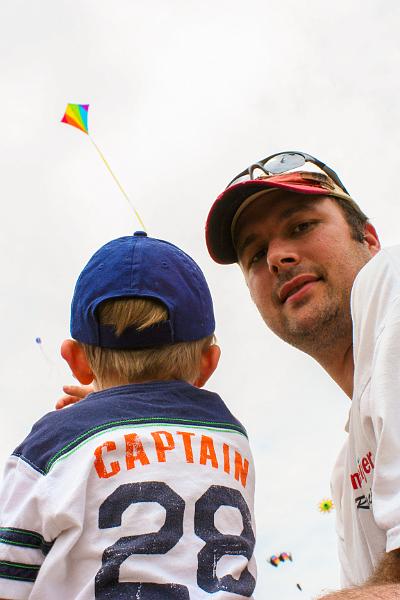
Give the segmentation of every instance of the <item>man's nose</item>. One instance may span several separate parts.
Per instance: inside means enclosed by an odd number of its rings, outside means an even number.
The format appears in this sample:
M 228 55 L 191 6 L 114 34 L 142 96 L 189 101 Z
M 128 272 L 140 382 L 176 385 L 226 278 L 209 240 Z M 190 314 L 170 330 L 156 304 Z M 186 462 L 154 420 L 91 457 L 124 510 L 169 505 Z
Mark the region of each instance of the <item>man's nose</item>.
M 299 255 L 294 248 L 287 244 L 276 241 L 269 244 L 267 259 L 268 266 L 271 273 L 276 274 L 282 271 L 292 268 L 300 263 L 300 259 Z

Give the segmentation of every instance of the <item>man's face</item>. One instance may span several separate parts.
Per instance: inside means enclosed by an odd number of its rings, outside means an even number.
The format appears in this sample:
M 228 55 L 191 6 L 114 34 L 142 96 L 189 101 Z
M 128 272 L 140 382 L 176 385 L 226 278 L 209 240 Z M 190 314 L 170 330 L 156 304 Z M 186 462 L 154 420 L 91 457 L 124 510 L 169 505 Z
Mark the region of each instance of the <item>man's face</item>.
M 360 269 L 379 250 L 379 241 L 377 248 L 372 248 L 368 241 L 358 242 L 352 238 L 351 231 L 340 207 L 329 197 L 313 197 L 292 193 L 274 192 L 258 198 L 243 211 L 236 224 L 234 238 L 240 264 L 252 297 L 262 317 L 270 329 L 287 342 L 315 356 L 324 349 L 328 348 L 339 338 L 346 338 L 351 344 L 352 328 L 350 310 L 350 292 L 355 277 Z

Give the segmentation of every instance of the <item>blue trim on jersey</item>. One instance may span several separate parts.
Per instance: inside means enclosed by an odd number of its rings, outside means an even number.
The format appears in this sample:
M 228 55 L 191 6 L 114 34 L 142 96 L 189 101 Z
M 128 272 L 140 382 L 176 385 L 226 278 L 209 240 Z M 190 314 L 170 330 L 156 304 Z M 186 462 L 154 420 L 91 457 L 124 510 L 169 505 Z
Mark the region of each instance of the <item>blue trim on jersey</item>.
M 247 437 L 246 431 L 239 421 L 233 416 L 217 394 L 195 387 L 183 381 L 157 381 L 143 384 L 134 384 L 112 388 L 91 394 L 84 400 L 63 410 L 48 413 L 34 425 L 30 433 L 21 445 L 17 447 L 13 454 L 28 463 L 37 471 L 44 475 L 48 473 L 55 460 L 68 453 L 84 441 L 102 431 L 113 428 L 117 425 L 156 424 L 187 426 L 193 425 L 216 429 L 226 429 L 237 432 Z
M 15 528 L 0 527 L 0 543 L 17 546 L 36 549 L 41 551 L 46 557 L 54 542 L 48 542 L 44 540 L 43 536 L 36 532 L 28 530 Z
M 37 577 L 38 572 L 40 568 L 40 565 L 36 565 L 20 563 L 15 563 L 7 561 L 0 561 L 0 578 L 22 581 L 27 582 L 34 583 Z

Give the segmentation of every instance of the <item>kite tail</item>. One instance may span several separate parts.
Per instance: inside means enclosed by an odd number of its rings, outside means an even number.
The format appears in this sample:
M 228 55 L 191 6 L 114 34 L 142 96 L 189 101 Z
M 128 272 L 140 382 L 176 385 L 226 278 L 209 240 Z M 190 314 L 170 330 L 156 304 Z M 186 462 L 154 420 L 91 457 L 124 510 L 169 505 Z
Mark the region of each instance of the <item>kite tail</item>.
M 92 138 L 89 134 L 88 136 L 104 163 L 122 193 L 130 206 L 133 210 L 140 224 L 144 231 L 146 231 L 146 228 L 139 214 L 136 209 L 133 205 L 124 189 L 115 175 L 103 154 Z

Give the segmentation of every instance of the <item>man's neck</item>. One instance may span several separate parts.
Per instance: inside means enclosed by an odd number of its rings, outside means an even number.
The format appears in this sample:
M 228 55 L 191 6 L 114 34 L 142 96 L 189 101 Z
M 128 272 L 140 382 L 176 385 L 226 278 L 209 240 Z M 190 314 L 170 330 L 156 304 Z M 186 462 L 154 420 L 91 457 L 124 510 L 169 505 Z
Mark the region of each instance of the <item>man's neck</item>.
M 351 344 L 344 349 L 337 349 L 336 351 L 333 349 L 324 356 L 313 356 L 317 361 L 340 387 L 351 400 L 353 392 L 354 372 L 353 345 Z

